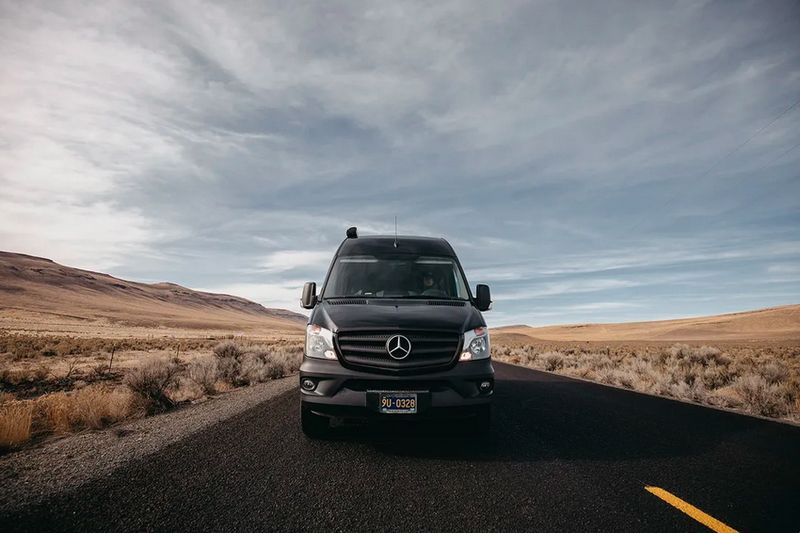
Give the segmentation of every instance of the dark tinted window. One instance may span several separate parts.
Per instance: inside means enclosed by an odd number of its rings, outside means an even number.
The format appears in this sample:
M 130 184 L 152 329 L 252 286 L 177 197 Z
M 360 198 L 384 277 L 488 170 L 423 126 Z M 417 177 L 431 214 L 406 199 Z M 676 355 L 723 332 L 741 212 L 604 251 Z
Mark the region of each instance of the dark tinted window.
M 367 255 L 339 257 L 335 262 L 323 295 L 324 298 L 354 296 L 384 298 L 433 298 L 468 299 L 466 285 L 456 263 L 452 258 L 408 255 L 382 258 Z

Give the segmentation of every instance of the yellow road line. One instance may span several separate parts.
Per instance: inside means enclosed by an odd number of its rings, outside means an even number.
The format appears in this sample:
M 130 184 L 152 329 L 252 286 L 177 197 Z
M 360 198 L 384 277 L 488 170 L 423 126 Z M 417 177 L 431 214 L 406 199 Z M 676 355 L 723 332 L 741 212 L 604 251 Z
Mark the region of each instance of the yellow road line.
M 739 532 L 688 503 L 684 501 L 665 490 L 658 487 L 650 486 L 645 486 L 644 489 L 661 499 L 717 533 L 737 533 Z

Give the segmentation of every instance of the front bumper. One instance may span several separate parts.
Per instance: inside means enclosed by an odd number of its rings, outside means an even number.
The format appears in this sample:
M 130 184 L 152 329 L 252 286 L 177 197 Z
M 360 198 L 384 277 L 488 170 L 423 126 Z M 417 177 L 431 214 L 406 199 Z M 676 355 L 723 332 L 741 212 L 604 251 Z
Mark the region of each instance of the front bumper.
M 475 361 L 459 362 L 452 368 L 444 371 L 426 374 L 397 376 L 363 372 L 346 369 L 336 360 L 324 360 L 304 358 L 300 371 L 300 381 L 310 377 L 317 384 L 313 391 L 301 389 L 301 403 L 318 414 L 341 417 L 359 417 L 428 418 L 468 416 L 474 413 L 476 407 L 490 403 L 494 388 L 494 372 L 490 359 Z M 377 393 L 373 391 L 416 391 L 418 398 L 418 413 L 414 415 L 385 415 L 378 412 Z M 480 392 L 479 383 L 487 380 L 493 384 L 488 392 Z

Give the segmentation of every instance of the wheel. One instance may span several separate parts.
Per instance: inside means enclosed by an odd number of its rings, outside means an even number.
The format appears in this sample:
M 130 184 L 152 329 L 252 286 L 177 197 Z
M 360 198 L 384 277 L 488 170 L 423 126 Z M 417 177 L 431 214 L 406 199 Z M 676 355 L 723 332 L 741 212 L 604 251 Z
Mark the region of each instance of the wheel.
M 310 408 L 301 405 L 301 424 L 303 433 L 308 437 L 312 439 L 322 438 L 327 435 L 329 428 L 329 418 L 313 413 Z
M 471 427 L 470 428 L 475 435 L 484 435 L 488 434 L 491 428 L 491 405 L 488 404 L 479 406 L 476 408 L 474 416 L 470 420 Z

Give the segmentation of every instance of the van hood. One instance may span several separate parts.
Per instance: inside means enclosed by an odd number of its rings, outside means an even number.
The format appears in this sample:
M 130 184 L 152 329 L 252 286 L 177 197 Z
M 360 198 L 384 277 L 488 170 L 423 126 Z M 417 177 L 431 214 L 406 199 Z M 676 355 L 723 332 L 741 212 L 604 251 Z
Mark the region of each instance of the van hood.
M 411 329 L 432 329 L 463 332 L 478 327 L 485 326 L 485 322 L 477 309 L 472 306 L 470 302 L 463 302 L 464 306 L 443 304 L 441 300 L 344 299 L 340 300 L 325 300 L 314 308 L 309 323 L 321 326 L 334 332 L 341 330 L 374 329 L 400 330 Z

